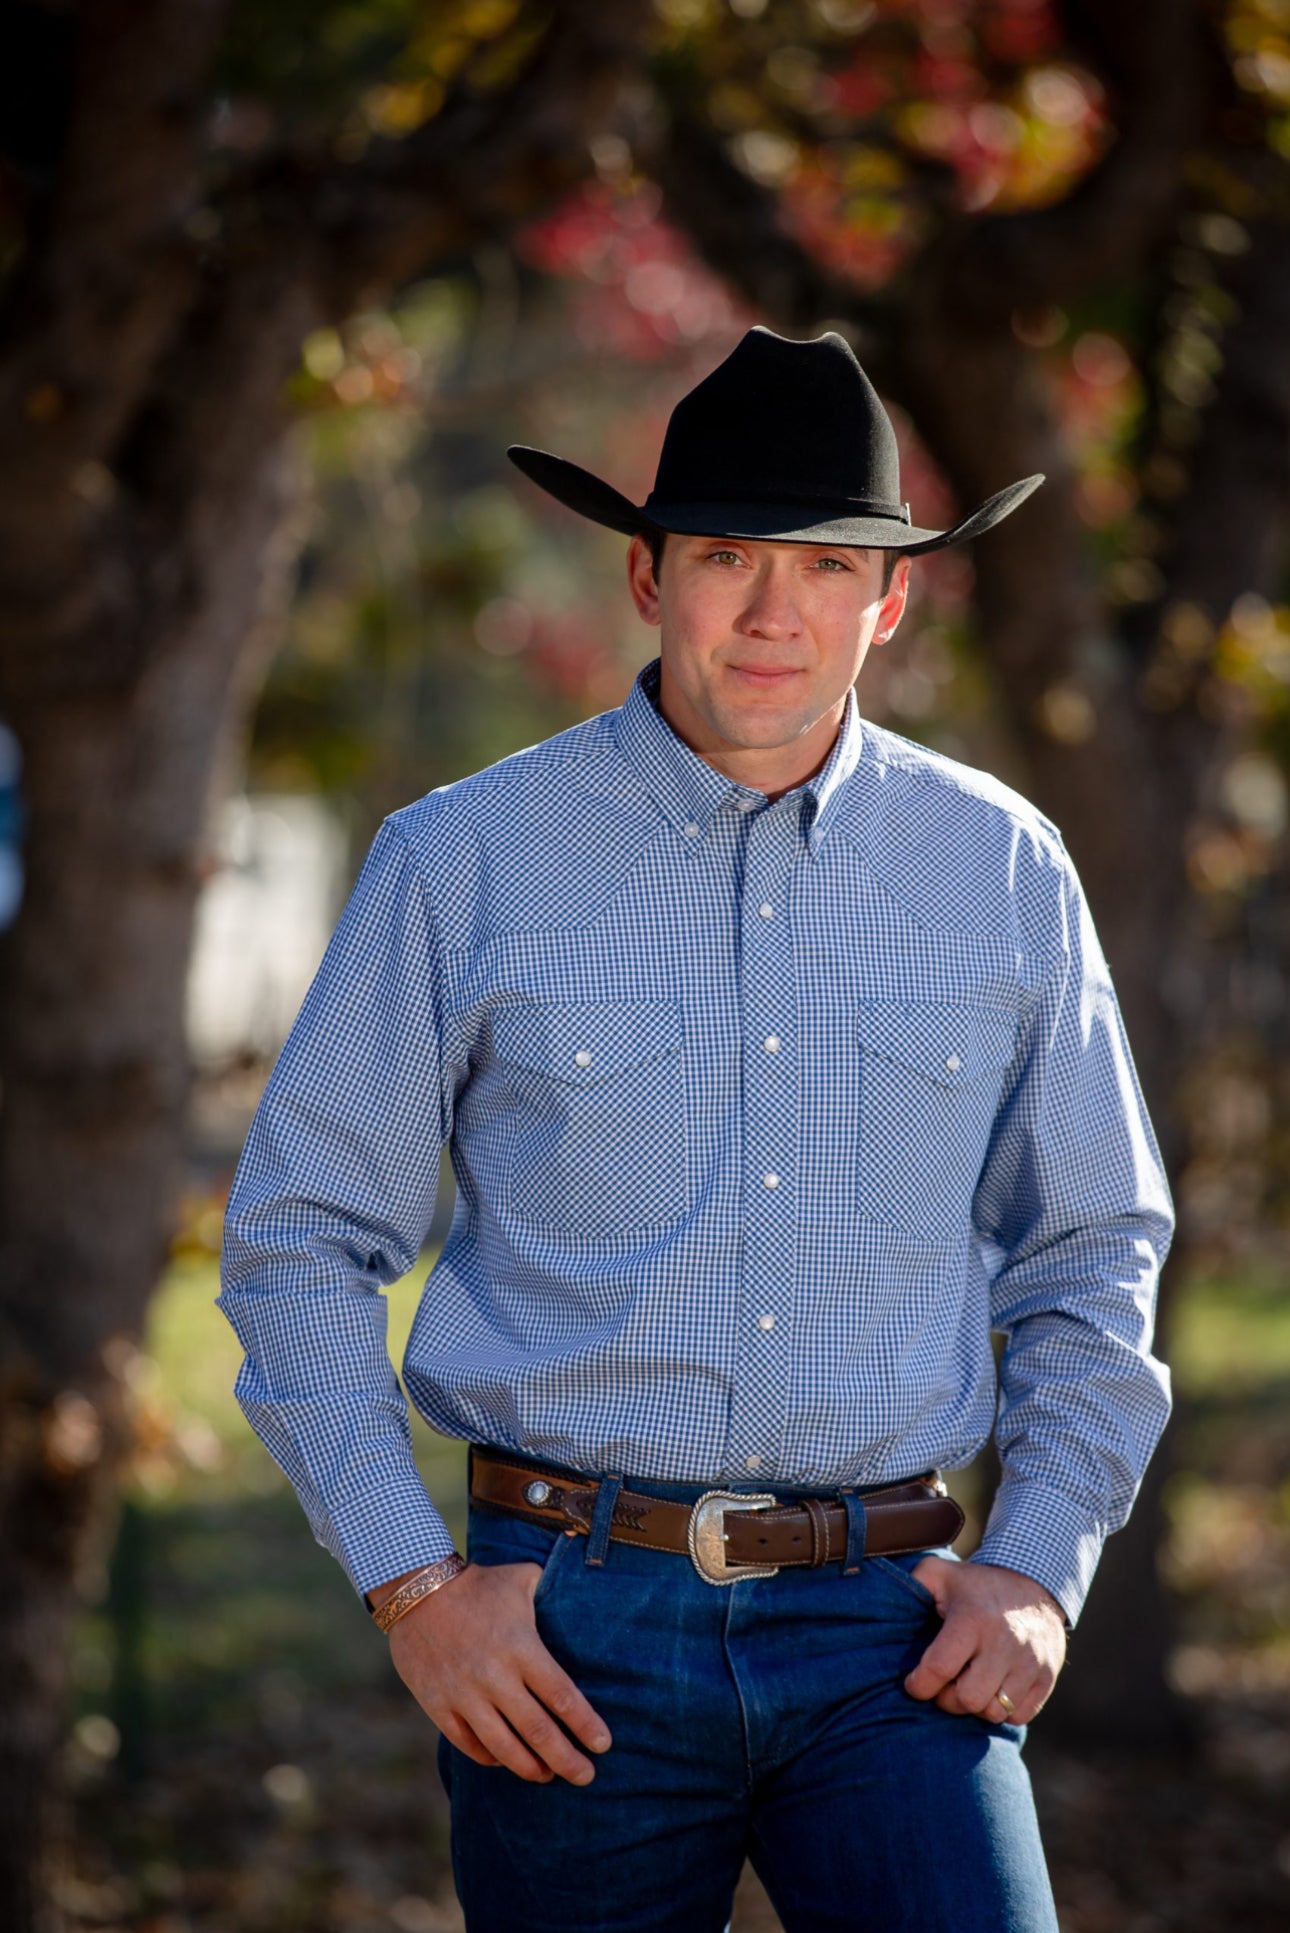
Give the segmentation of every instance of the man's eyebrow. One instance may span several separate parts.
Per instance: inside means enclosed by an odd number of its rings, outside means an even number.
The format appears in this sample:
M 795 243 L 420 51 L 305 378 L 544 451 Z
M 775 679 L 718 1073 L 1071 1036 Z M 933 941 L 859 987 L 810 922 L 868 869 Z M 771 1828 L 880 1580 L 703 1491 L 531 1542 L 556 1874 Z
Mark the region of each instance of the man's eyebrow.
M 770 546 L 804 552 L 840 552 L 848 556 L 859 558 L 865 555 L 868 547 L 852 545 L 838 541 L 817 543 L 804 540 L 794 540 L 737 536 L 718 536 L 692 535 L 683 541 L 698 548 L 714 545 L 737 545 Z

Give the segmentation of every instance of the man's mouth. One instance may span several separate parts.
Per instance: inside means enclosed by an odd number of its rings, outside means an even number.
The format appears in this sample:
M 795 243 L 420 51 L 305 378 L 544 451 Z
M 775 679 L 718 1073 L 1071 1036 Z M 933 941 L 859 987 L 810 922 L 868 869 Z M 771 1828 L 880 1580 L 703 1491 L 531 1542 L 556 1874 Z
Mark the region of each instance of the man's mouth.
M 800 674 L 798 667 L 783 666 L 732 665 L 728 668 L 738 677 L 753 687 L 772 688 Z

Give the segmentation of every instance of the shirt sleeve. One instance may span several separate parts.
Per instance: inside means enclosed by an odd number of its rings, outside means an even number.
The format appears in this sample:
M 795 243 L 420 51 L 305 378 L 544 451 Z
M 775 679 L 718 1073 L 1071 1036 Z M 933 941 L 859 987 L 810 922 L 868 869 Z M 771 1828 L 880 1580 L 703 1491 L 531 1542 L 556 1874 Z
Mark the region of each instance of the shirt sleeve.
M 1025 1021 L 975 1199 L 976 1226 L 1003 1254 L 991 1290 L 991 1326 L 1004 1334 L 996 1433 L 1003 1474 L 975 1561 L 1005 1565 L 1041 1582 L 1075 1625 L 1107 1536 L 1124 1523 L 1171 1409 L 1170 1371 L 1151 1354 L 1158 1276 L 1173 1236 L 1174 1218 L 1169 1189 L 1105 961 L 1077 875 L 1062 851 L 1062 949 Z
M 424 1488 L 412 1452 L 407 1403 L 387 1353 L 384 1287 L 412 1268 L 428 1230 L 436 1198 L 440 1151 L 450 1128 L 450 1098 L 444 1084 L 439 948 L 420 872 L 402 834 L 387 817 L 375 837 L 257 1107 L 235 1173 L 224 1223 L 219 1306 L 246 1350 L 234 1392 L 251 1426 L 292 1482 L 317 1541 L 339 1560 L 358 1593 L 452 1551 L 452 1538 Z

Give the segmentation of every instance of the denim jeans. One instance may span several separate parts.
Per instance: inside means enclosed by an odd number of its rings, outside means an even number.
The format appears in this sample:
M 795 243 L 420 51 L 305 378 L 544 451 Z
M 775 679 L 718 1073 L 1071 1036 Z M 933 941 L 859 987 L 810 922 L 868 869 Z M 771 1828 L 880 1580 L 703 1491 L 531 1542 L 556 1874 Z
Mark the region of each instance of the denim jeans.
M 744 1859 L 749 1857 L 789 1933 L 1058 1933 L 1022 1748 L 1026 1728 L 947 1713 L 906 1693 L 902 1682 L 940 1625 L 929 1591 L 909 1574 L 926 1551 L 804 1569 L 718 1586 L 702 1580 L 686 1556 L 607 1543 L 601 1568 L 587 1565 L 590 1541 L 471 1505 L 468 1556 L 480 1564 L 532 1561 L 544 1566 L 534 1602 L 540 1637 L 608 1724 L 613 1740 L 589 1786 L 528 1783 L 502 1767 L 483 1768 L 441 1739 L 439 1769 L 451 1801 L 453 1870 L 469 1933 L 723 1933 Z M 704 1487 L 630 1479 L 631 1490 L 692 1502 Z

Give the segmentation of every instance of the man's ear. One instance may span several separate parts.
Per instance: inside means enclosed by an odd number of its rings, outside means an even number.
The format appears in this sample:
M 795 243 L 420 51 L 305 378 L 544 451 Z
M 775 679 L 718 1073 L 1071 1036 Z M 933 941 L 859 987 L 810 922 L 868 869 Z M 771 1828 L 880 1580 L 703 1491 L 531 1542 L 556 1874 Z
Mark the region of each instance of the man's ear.
M 878 622 L 872 642 L 880 646 L 890 639 L 899 623 L 905 607 L 908 592 L 910 561 L 909 557 L 901 557 L 894 569 L 891 582 L 882 600 Z
M 631 538 L 627 555 L 627 570 L 629 586 L 638 613 L 644 622 L 653 626 L 660 625 L 659 595 L 650 548 L 641 535 L 635 534 Z

